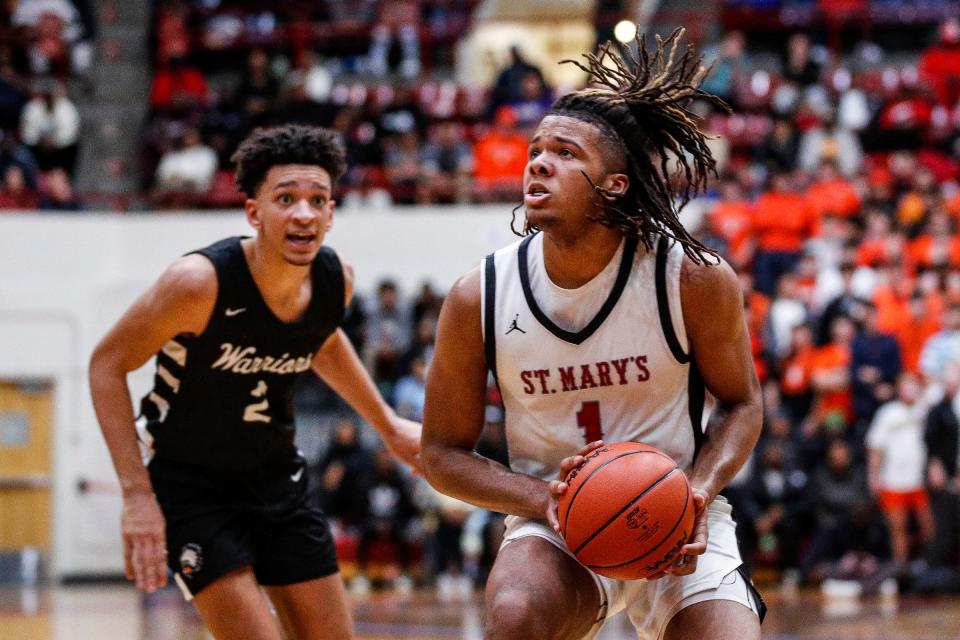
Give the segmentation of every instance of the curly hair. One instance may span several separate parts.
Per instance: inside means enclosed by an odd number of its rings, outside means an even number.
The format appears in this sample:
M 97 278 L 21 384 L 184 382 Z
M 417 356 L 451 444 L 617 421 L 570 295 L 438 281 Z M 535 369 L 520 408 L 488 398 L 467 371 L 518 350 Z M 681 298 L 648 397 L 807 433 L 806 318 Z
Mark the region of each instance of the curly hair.
M 324 128 L 297 124 L 287 124 L 279 126 L 255 129 L 241 143 L 230 159 L 236 166 L 235 182 L 241 191 L 249 197 L 255 197 L 268 172 L 274 166 L 292 164 L 315 165 L 327 171 L 334 184 L 346 171 L 345 151 L 335 132 Z
M 679 54 L 679 41 L 684 31 L 681 27 L 664 40 L 657 34 L 655 53 L 648 53 L 643 34 L 637 35 L 638 53 L 630 51 L 627 59 L 611 51 L 612 43 L 607 41 L 596 54 L 583 54 L 587 64 L 572 60 L 561 61 L 574 64 L 587 73 L 592 86 L 560 97 L 553 104 L 549 115 L 567 116 L 589 123 L 598 129 L 603 145 L 625 163 L 631 186 L 625 194 L 615 194 L 596 184 L 584 173 L 592 189 L 600 196 L 603 212 L 595 220 L 639 239 L 651 250 L 655 235 L 665 235 L 679 241 L 690 258 L 699 264 L 705 262 L 707 254 L 715 259 L 718 254 L 691 236 L 680 223 L 678 213 L 692 197 L 705 189 L 711 175 L 716 176 L 716 162 L 707 144 L 708 137 L 699 129 L 696 118 L 686 107 L 692 99 L 700 99 L 729 112 L 729 107 L 719 98 L 703 91 L 699 87 L 709 71 L 690 44 Z M 669 165 L 674 160 L 676 173 L 682 171 L 685 179 L 683 188 L 675 188 Z M 528 225 L 525 234 L 536 230 Z

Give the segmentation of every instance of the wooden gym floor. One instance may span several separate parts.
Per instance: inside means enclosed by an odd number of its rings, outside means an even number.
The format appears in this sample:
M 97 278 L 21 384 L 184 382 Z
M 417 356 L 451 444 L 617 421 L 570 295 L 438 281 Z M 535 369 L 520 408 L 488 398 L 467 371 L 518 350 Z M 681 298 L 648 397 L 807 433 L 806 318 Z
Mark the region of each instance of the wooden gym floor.
M 143 596 L 126 585 L 64 586 L 34 589 L 0 588 L 0 640 L 201 640 L 206 637 L 193 610 L 183 602 L 175 588 L 149 596 Z M 960 640 L 960 597 L 873 597 L 842 601 L 827 601 L 816 592 L 803 592 L 788 598 L 775 589 L 763 593 L 771 609 L 764 627 L 763 637 L 768 640 Z M 384 593 L 353 601 L 359 640 L 447 639 L 481 640 L 484 613 L 479 595 L 464 601 L 441 601 L 429 590 L 404 598 Z M 633 636 L 621 620 L 614 620 L 604 629 L 601 640 L 628 640 Z

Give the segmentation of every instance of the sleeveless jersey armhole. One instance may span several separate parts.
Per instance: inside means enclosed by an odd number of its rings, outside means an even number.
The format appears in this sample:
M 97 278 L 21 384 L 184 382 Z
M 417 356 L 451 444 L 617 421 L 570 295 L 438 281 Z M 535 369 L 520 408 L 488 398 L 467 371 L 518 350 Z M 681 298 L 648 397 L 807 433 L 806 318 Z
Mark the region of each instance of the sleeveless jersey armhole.
M 496 360 L 495 316 L 496 306 L 496 277 L 495 254 L 491 253 L 485 258 L 481 272 L 481 291 L 482 337 L 484 344 L 485 356 L 487 368 L 493 374 L 494 380 L 498 379 Z

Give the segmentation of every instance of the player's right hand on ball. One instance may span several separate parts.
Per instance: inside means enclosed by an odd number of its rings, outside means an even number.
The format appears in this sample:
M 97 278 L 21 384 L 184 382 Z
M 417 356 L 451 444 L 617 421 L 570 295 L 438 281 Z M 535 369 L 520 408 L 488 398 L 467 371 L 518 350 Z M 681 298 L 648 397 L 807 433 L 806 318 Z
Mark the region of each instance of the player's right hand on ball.
M 137 588 L 151 593 L 167 584 L 167 556 L 165 534 L 165 520 L 155 497 L 152 493 L 139 492 L 124 495 L 121 527 L 124 547 L 125 574 L 128 579 L 134 580 Z
M 583 447 L 576 455 L 565 458 L 561 461 L 558 479 L 548 482 L 549 497 L 546 515 L 548 523 L 556 532 L 561 533 L 561 529 L 557 511 L 558 499 L 567 491 L 566 476 L 574 469 L 582 465 L 585 461 L 585 457 L 591 452 L 606 444 L 601 440 L 590 443 Z

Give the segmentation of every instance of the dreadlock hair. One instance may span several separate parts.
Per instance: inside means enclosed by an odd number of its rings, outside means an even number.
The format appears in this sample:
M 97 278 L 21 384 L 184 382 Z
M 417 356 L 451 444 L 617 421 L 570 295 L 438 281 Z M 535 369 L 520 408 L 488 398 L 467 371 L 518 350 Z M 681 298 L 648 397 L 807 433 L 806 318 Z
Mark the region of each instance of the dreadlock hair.
M 705 263 L 707 254 L 716 260 L 717 253 L 693 238 L 680 223 L 678 213 L 692 197 L 704 190 L 712 173 L 716 177 L 716 161 L 706 143 L 708 138 L 699 128 L 695 117 L 686 107 L 693 98 L 702 99 L 726 111 L 730 108 L 719 98 L 703 91 L 699 87 L 709 71 L 690 44 L 679 54 L 679 41 L 685 31 L 679 27 L 665 41 L 657 34 L 654 54 L 647 53 L 644 35 L 637 35 L 638 54 L 630 51 L 627 59 L 611 50 L 612 42 L 605 43 L 596 54 L 584 54 L 586 64 L 573 60 L 567 60 L 587 73 L 592 86 L 560 97 L 551 107 L 550 115 L 568 116 L 591 124 L 598 129 L 604 145 L 625 159 L 631 186 L 625 194 L 613 193 L 594 183 L 585 172 L 585 177 L 599 197 L 604 211 L 596 221 L 638 238 L 651 250 L 656 233 L 680 241 L 686 254 L 697 264 Z M 683 189 L 673 188 L 668 163 L 675 158 L 677 174 L 681 169 L 686 180 Z M 680 197 L 679 207 L 674 203 L 676 195 Z M 528 226 L 525 233 L 536 230 Z
M 335 132 L 324 128 L 295 124 L 286 125 L 256 129 L 243 140 L 230 160 L 236 164 L 235 181 L 240 190 L 250 198 L 254 198 L 270 169 L 274 166 L 292 164 L 315 165 L 327 171 L 334 184 L 346 171 L 345 151 Z

